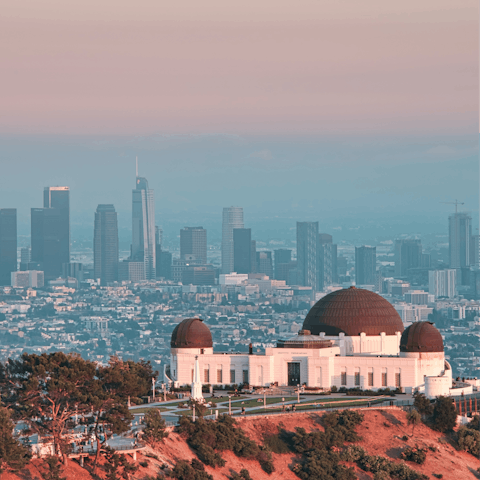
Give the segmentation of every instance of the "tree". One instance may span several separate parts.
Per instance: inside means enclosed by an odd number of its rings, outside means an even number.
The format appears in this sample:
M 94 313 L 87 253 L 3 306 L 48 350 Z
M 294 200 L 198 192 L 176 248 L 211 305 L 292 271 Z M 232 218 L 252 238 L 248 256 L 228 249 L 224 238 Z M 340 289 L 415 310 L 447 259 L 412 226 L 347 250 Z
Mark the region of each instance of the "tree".
M 91 406 L 93 415 L 93 431 L 97 448 L 93 468 L 93 473 L 97 473 L 96 472 L 101 450 L 106 445 L 107 439 L 107 431 L 117 435 L 125 432 L 129 430 L 131 421 L 133 418 L 128 408 L 126 400 L 121 392 L 123 383 L 123 378 L 121 366 L 121 362 L 114 362 L 105 367 L 100 366 L 97 368 L 94 381 L 89 385 L 88 394 L 88 402 Z
M 151 363 L 143 360 L 139 362 L 135 362 L 131 360 L 125 361 L 119 359 L 118 357 L 112 356 L 109 362 L 109 366 L 112 372 L 111 381 L 107 388 L 115 391 L 119 397 L 127 399 L 128 396 L 135 397 L 147 396 L 151 393 L 152 378 L 158 377 L 158 372 L 153 370 Z
M 420 413 L 417 410 L 413 409 L 407 414 L 407 419 L 408 425 L 412 425 L 412 437 L 413 435 L 415 426 L 419 424 L 421 421 L 421 417 Z
M 131 472 L 132 473 L 138 470 L 138 467 L 133 464 L 129 463 L 124 455 L 120 455 L 115 452 L 115 450 L 109 447 L 105 447 L 104 451 L 106 462 L 104 465 L 104 467 L 106 474 L 106 480 L 118 480 L 120 477 L 126 480 L 128 480 Z
M 11 420 L 9 411 L 5 408 L 0 406 L 0 475 L 8 469 L 15 471 L 21 470 L 29 461 L 31 456 L 28 448 L 21 444 L 13 435 L 14 425 Z
M 40 435 L 51 438 L 54 448 L 54 455 L 62 455 L 66 464 L 69 444 L 68 429 L 73 427 L 73 416 L 85 414 L 91 407 L 86 403 L 87 397 L 86 391 L 88 386 L 93 380 L 96 369 L 94 364 L 81 358 L 80 356 L 71 354 L 67 355 L 61 352 L 38 355 L 24 353 L 17 361 L 9 360 L 7 366 L 9 380 L 17 392 L 19 400 L 17 404 L 18 413 L 30 427 L 34 431 Z
M 433 414 L 433 424 L 435 429 L 441 432 L 444 432 L 452 430 L 456 424 L 457 414 L 453 401 L 450 397 L 445 397 L 441 396 L 436 399 Z
M 67 477 L 61 477 L 61 463 L 57 456 L 51 456 L 44 459 L 48 466 L 48 471 L 42 475 L 44 480 L 66 480 Z
M 432 415 L 433 411 L 433 408 L 432 404 L 429 399 L 428 400 L 424 394 L 417 394 L 416 396 L 415 394 L 414 406 L 416 409 L 420 414 L 420 415 L 424 417 Z
M 159 409 L 150 409 L 145 415 L 145 420 L 146 426 L 143 437 L 148 444 L 155 446 L 168 436 L 168 432 L 166 432 L 166 427 L 165 420 L 161 416 Z

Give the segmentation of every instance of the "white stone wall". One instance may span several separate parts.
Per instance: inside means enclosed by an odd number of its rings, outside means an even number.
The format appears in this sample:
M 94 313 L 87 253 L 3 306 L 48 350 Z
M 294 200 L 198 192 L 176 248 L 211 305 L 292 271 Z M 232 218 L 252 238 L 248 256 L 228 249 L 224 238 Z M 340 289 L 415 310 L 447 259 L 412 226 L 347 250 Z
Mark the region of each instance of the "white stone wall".
M 398 355 L 401 335 L 401 331 L 394 335 L 386 335 L 383 331 L 380 335 L 372 336 L 368 336 L 362 333 L 359 336 L 351 337 L 341 333 L 337 336 L 325 336 L 322 331 L 320 334 L 320 338 L 327 340 L 331 340 L 341 347 L 341 356 L 361 354 L 384 355 Z
M 435 398 L 439 396 L 448 396 L 451 386 L 451 379 L 447 376 L 437 376 L 435 377 L 427 377 L 425 380 L 425 396 L 430 399 Z
M 351 388 L 359 387 L 365 389 L 396 388 L 397 379 L 396 374 L 400 374 L 400 386 L 409 393 L 418 388 L 423 391 L 426 378 L 444 376 L 444 381 L 451 389 L 451 370 L 445 370 L 444 352 L 432 353 L 402 353 L 398 356 L 392 355 L 376 355 L 370 351 L 355 355 L 341 355 L 343 344 L 350 341 L 354 349 L 371 350 L 379 346 L 388 351 L 394 339 L 399 342 L 398 336 L 382 335 L 371 339 L 371 344 L 367 344 L 371 337 L 362 336 L 337 338 L 338 346 L 323 349 L 267 348 L 264 355 L 213 353 L 213 349 L 205 349 L 203 354 L 197 349 L 172 349 L 170 366 L 172 378 L 176 385 L 191 385 L 196 354 L 198 356 L 202 383 L 221 384 L 243 383 L 244 379 L 243 371 L 248 371 L 248 381 L 253 386 L 267 386 L 278 381 L 279 386 L 288 386 L 288 363 L 297 361 L 300 365 L 300 383 L 318 387 L 328 388 L 332 386 Z M 369 384 L 369 372 L 373 372 L 373 385 Z M 343 384 L 342 372 L 346 372 L 346 384 Z M 382 373 L 386 373 L 386 386 L 383 381 Z M 359 373 L 359 385 L 356 384 L 356 373 Z M 210 373 L 206 382 L 205 369 Z M 231 371 L 235 372 L 235 378 L 231 379 Z M 219 371 L 223 372 L 218 376 Z

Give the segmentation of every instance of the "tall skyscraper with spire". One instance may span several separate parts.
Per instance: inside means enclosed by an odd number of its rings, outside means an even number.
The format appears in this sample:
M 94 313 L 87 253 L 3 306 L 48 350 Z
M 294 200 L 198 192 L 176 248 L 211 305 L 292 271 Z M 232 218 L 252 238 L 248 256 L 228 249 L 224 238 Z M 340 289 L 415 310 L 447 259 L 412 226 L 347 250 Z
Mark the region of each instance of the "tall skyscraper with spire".
M 154 191 L 148 188 L 148 182 L 146 178 L 138 176 L 138 158 L 136 161 L 136 187 L 132 192 L 132 233 L 131 260 L 135 262 L 143 262 L 145 267 L 145 278 L 148 280 L 155 280 L 156 276 L 156 257 L 155 234 L 155 220 L 154 197 Z

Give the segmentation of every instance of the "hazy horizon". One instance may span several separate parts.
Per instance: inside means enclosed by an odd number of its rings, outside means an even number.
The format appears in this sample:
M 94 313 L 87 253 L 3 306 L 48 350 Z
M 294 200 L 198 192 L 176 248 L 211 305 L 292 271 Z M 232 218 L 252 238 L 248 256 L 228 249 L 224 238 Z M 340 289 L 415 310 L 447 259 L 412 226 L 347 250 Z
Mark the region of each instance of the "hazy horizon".
M 408 0 L 399 4 L 376 0 L 344 3 L 333 0 L 306 0 L 297 6 L 285 0 L 228 4 L 219 0 L 173 4 L 143 0 L 134 5 L 122 0 L 111 5 L 90 0 L 74 5 L 55 0 L 21 3 L 8 0 L 2 10 L 2 78 L 0 124 L 0 208 L 18 207 L 19 235 L 29 235 L 29 208 L 41 205 L 42 189 L 50 184 L 70 186 L 72 236 L 88 236 L 97 204 L 113 203 L 119 215 L 120 234 L 130 228 L 135 156 L 139 156 L 140 170 L 155 191 L 157 224 L 164 226 L 168 237 L 185 224 L 206 223 L 216 239 L 223 206 L 238 205 L 245 208 L 245 220 L 261 231 L 298 220 L 318 220 L 324 230 L 381 224 L 411 233 L 420 228 L 440 232 L 454 206 L 440 203 L 460 200 L 478 225 L 479 44 L 478 3 L 471 0 Z

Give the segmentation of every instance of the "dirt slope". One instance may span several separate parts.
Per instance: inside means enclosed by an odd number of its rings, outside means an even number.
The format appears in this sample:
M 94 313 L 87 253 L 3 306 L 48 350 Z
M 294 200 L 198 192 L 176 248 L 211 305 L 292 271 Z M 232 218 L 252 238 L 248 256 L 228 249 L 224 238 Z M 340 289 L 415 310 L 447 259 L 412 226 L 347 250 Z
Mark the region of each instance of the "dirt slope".
M 428 451 L 426 462 L 422 466 L 412 463 L 408 463 L 410 467 L 434 479 L 433 474 L 442 475 L 444 480 L 466 480 L 479 478 L 474 473 L 480 466 L 480 461 L 465 452 L 459 452 L 446 442 L 443 435 L 428 428 L 422 424 L 416 427 L 412 438 L 412 427 L 407 425 L 405 412 L 397 410 L 373 410 L 364 412 L 366 420 L 356 429 L 363 440 L 359 444 L 371 455 L 381 455 L 400 462 L 400 454 L 405 445 L 436 446 L 437 452 Z M 309 431 L 316 429 L 323 429 L 320 423 L 321 414 L 295 413 L 287 415 L 253 418 L 243 418 L 237 421 L 248 437 L 261 444 L 265 437 L 278 432 L 278 426 L 292 432 L 298 425 Z M 272 475 L 266 474 L 260 467 L 257 461 L 240 459 L 230 452 L 223 452 L 222 456 L 226 461 L 225 467 L 214 469 L 210 467 L 205 468 L 217 480 L 226 480 L 233 471 L 237 472 L 246 467 L 254 480 L 276 479 L 299 480 L 290 468 L 295 462 L 296 455 L 290 454 L 279 455 L 272 454 L 276 470 Z M 149 449 L 138 455 L 137 464 L 147 461 L 148 467 L 142 467 L 130 478 L 143 479 L 148 475 L 155 477 L 161 466 L 165 464 L 171 467 L 179 460 L 190 460 L 197 457 L 179 434 L 171 433 L 162 446 L 155 450 Z M 41 479 L 41 472 L 44 467 L 42 461 L 34 460 L 28 468 L 28 472 L 23 473 L 18 476 L 10 473 L 2 474 L 2 480 L 32 480 Z M 70 461 L 65 473 L 67 480 L 93 480 L 87 471 L 79 466 L 76 461 Z M 374 477 L 351 464 L 355 469 L 360 480 L 372 479 Z M 404 435 L 410 436 L 407 442 L 401 440 Z M 158 460 L 145 455 L 157 455 Z

